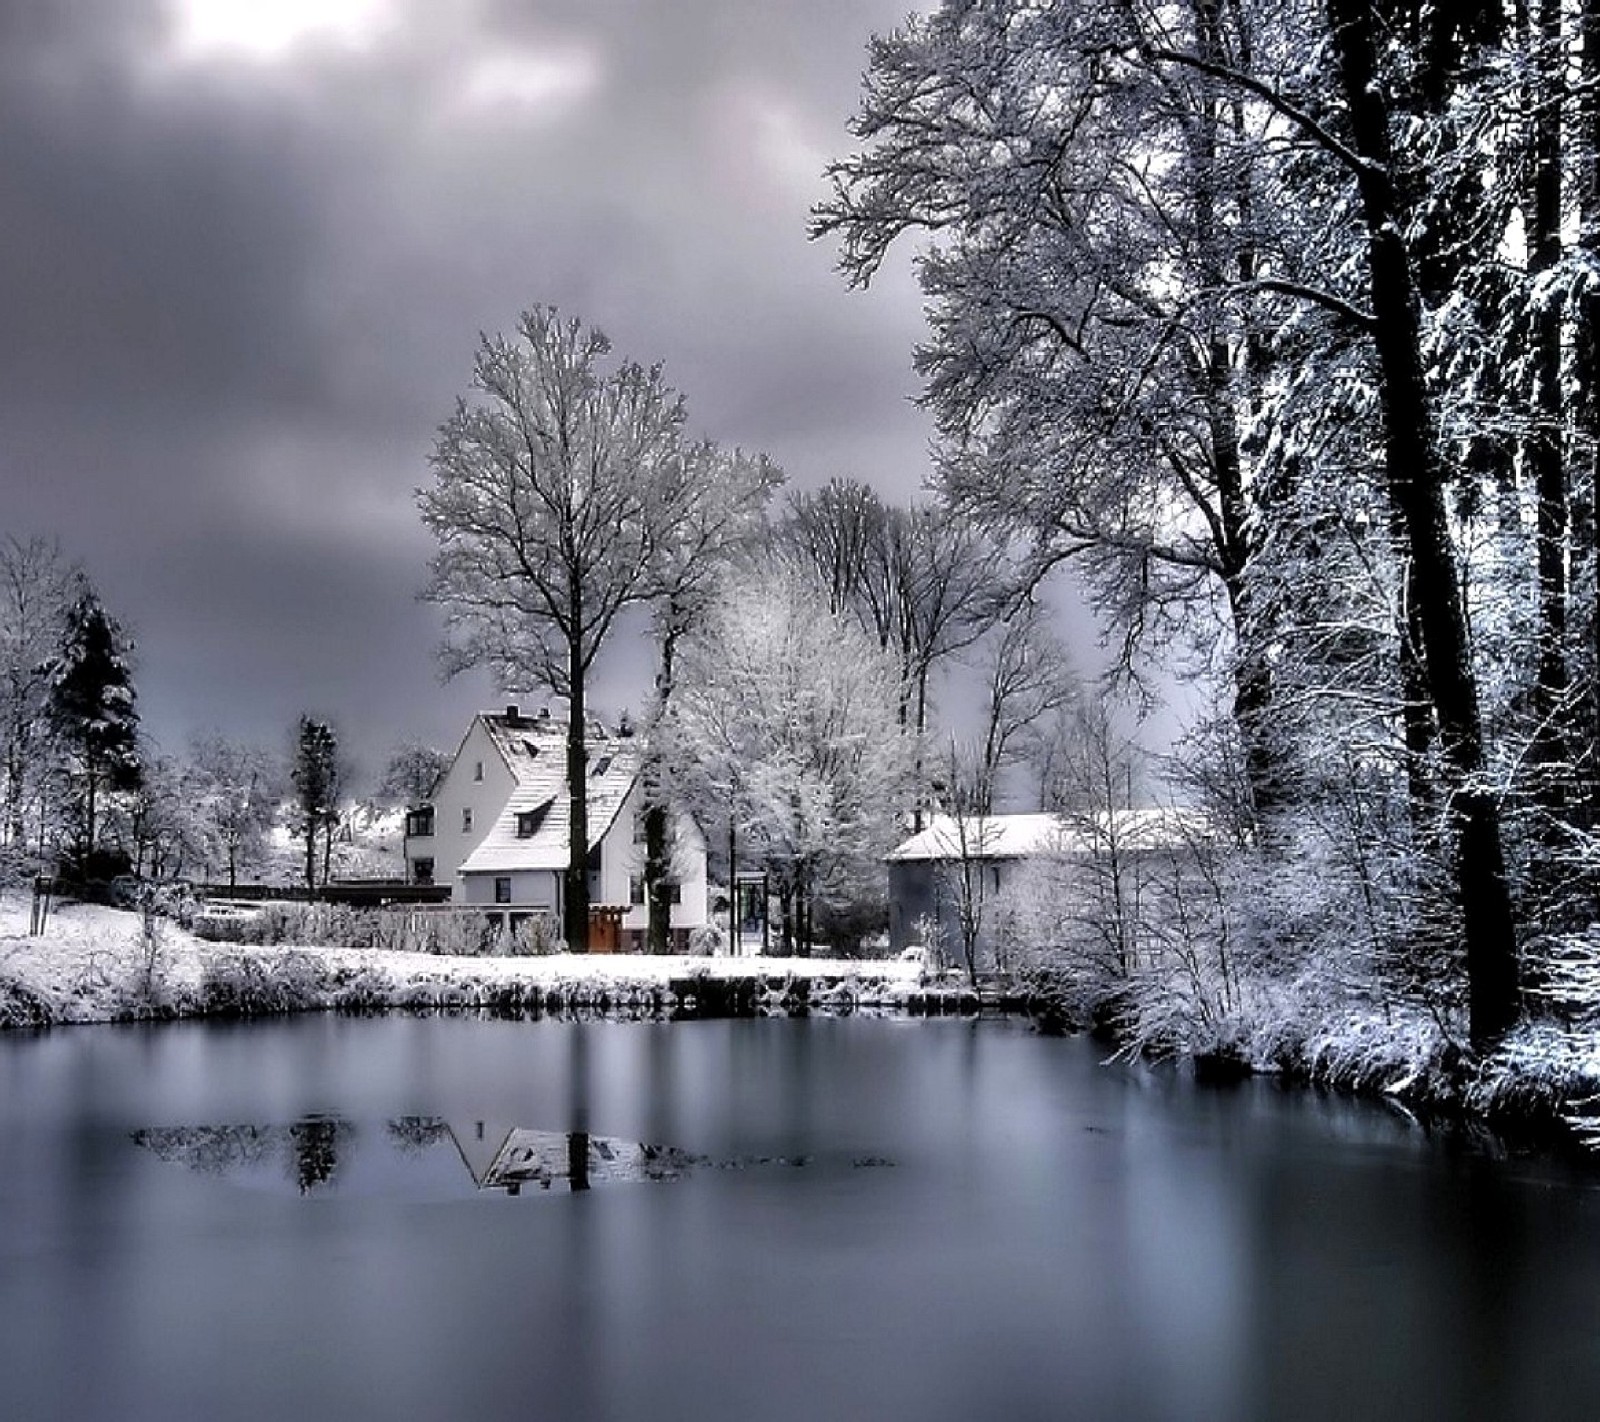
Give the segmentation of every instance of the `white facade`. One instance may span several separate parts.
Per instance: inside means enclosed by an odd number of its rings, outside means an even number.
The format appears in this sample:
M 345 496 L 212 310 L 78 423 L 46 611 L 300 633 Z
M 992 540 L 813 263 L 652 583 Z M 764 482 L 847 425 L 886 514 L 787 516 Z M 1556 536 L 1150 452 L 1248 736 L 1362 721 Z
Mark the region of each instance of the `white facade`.
M 474 718 L 449 768 L 434 788 L 432 804 L 409 816 L 406 854 L 409 878 L 450 887 L 452 902 L 512 913 L 542 913 L 560 919 L 569 840 L 570 796 L 566 773 L 566 724 L 542 715 L 528 718 L 509 706 L 504 713 L 484 713 Z M 638 779 L 641 755 L 637 741 L 592 724 L 587 740 L 588 784 L 589 893 L 592 906 L 622 909 L 621 929 L 643 932 L 649 919 L 640 889 L 644 859 Z M 708 922 L 705 842 L 693 823 L 681 815 L 675 822 L 673 870 L 680 898 L 671 910 L 670 927 L 687 932 Z

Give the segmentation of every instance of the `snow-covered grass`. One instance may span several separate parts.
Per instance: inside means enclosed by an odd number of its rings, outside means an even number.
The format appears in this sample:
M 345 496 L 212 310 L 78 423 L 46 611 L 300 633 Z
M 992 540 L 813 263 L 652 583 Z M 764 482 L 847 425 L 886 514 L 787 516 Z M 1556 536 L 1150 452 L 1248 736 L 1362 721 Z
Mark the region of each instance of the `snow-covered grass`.
M 462 958 L 370 949 L 327 948 L 310 945 L 265 948 L 199 939 L 165 918 L 146 921 L 141 913 L 76 903 L 57 904 L 41 937 L 29 938 L 29 901 L 18 894 L 0 895 L 0 1027 L 101 1022 L 213 1014 L 243 1015 L 300 1010 L 409 1008 L 521 1012 L 590 1010 L 654 1016 L 717 1010 L 772 1012 L 899 1007 L 918 988 L 919 966 L 899 961 L 568 955 Z

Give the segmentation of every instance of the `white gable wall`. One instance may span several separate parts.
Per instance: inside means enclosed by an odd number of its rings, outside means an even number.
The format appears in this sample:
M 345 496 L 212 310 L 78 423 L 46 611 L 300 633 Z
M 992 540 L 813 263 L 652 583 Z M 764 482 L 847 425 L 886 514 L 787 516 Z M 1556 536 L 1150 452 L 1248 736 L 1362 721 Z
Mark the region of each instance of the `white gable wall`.
M 458 887 L 457 873 L 462 863 L 487 836 L 517 783 L 481 720 L 475 717 L 450 768 L 434 791 L 434 883 Z M 463 811 L 472 809 L 472 830 L 463 831 Z M 478 765 L 482 765 L 482 780 L 476 775 Z

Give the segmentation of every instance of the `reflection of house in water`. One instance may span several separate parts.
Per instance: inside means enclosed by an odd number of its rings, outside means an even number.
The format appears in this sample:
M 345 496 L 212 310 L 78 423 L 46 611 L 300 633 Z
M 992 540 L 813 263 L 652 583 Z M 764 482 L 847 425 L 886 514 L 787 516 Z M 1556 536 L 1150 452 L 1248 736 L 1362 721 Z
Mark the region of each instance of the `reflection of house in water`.
M 580 1132 L 551 1132 L 496 1125 L 479 1120 L 463 1127 L 452 1124 L 449 1131 L 467 1168 L 479 1190 L 499 1189 L 515 1196 L 526 1185 L 548 1190 L 562 1181 L 574 1191 L 600 1184 L 677 1178 L 694 1160 L 684 1152 Z

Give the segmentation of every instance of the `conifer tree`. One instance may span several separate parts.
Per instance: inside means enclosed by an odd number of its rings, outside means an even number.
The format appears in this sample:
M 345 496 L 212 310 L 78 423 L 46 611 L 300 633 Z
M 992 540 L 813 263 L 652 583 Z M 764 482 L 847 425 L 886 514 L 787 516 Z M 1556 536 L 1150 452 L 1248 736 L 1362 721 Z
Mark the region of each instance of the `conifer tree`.
M 103 877 L 117 867 L 100 852 L 99 841 L 107 795 L 137 789 L 144 777 L 138 750 L 138 716 L 129 660 L 133 645 L 117 622 L 105 610 L 93 588 L 84 580 L 66 613 L 58 654 L 51 666 L 49 721 L 66 770 L 70 791 L 71 861 L 77 872 L 87 877 Z

